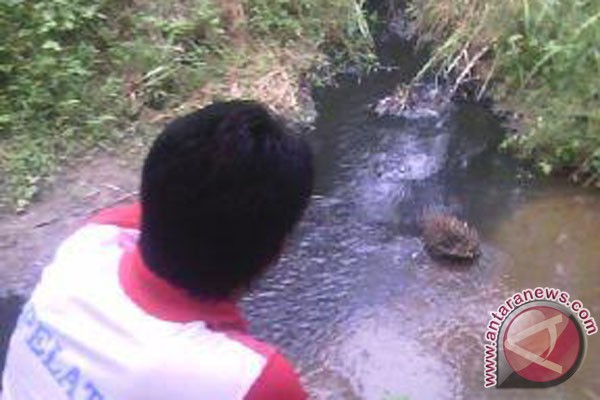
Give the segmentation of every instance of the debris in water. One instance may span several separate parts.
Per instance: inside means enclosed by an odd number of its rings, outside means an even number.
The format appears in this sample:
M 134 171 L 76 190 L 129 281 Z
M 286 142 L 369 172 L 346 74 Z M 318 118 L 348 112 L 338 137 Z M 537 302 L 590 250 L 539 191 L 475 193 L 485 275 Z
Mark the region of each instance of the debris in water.
M 443 214 L 426 214 L 423 219 L 423 237 L 426 249 L 432 256 L 442 258 L 459 261 L 473 261 L 480 253 L 479 248 L 480 242 L 478 232 L 466 222 L 461 220 L 454 216 Z
M 441 88 L 436 85 L 407 85 L 405 84 L 398 87 L 392 94 L 381 99 L 377 103 L 372 109 L 375 115 L 379 117 L 388 116 L 399 117 L 408 119 L 439 118 L 446 109 L 450 102 L 451 97 L 448 91 Z

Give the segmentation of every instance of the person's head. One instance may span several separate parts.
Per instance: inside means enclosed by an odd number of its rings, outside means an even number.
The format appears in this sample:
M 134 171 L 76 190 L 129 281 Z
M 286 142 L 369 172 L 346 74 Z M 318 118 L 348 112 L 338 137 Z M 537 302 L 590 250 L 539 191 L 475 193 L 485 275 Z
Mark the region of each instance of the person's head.
M 299 220 L 309 201 L 313 184 L 312 154 L 306 142 L 288 133 L 283 125 L 260 104 L 248 101 L 217 102 L 202 109 L 172 121 L 155 141 L 145 161 L 142 176 L 141 193 L 142 215 L 140 249 L 144 261 L 153 272 L 175 285 L 203 298 L 219 300 L 227 298 L 244 289 L 272 263 L 277 260 L 285 240 Z

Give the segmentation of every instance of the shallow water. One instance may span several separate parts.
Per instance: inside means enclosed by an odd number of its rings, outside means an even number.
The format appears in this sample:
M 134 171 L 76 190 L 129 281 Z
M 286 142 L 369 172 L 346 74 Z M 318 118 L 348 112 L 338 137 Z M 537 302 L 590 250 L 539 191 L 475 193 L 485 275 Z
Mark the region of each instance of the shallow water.
M 409 70 L 377 73 L 358 82 L 349 81 L 320 95 L 318 126 L 311 136 L 317 157 L 318 183 L 315 198 L 281 263 L 274 268 L 245 303 L 253 331 L 260 337 L 278 344 L 297 363 L 314 399 L 463 399 L 598 398 L 600 394 L 598 346 L 596 337 L 590 337 L 587 359 L 577 374 L 563 385 L 541 391 L 483 390 L 483 338 L 490 312 L 512 293 L 529 287 L 548 286 L 561 288 L 580 298 L 593 314 L 600 317 L 600 246 L 600 195 L 553 182 L 533 182 L 510 158 L 495 151 L 502 132 L 498 121 L 484 108 L 471 104 L 454 105 L 442 118 L 407 121 L 372 117 L 368 106 L 389 93 L 393 86 L 410 74 Z M 482 256 L 472 267 L 454 267 L 437 263 L 427 256 L 417 232 L 420 213 L 426 209 L 449 211 L 468 220 L 479 229 L 484 243 Z

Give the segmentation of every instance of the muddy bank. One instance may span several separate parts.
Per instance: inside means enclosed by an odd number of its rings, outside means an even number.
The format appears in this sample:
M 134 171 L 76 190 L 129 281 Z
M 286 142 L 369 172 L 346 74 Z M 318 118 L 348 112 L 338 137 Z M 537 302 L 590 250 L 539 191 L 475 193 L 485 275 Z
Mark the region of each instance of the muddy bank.
M 57 178 L 51 187 L 23 214 L 6 213 L 0 216 L 0 250 L 2 254 L 0 261 L 0 295 L 11 293 L 27 295 L 36 283 L 42 268 L 50 259 L 57 246 L 66 236 L 97 211 L 124 202 L 136 200 L 139 181 L 139 167 L 141 158 L 137 155 L 132 155 L 130 159 L 120 158 L 105 154 L 96 154 L 79 162 Z

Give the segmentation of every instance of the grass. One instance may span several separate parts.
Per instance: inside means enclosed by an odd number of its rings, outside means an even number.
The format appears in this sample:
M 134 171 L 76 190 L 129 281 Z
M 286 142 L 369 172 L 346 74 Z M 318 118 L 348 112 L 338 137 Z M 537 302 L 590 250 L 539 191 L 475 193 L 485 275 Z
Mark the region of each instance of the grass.
M 480 98 L 490 92 L 502 108 L 515 111 L 518 116 L 518 134 L 511 136 L 505 144 L 523 157 L 534 160 L 541 171 L 547 174 L 554 172 L 568 172 L 572 179 L 582 183 L 600 185 L 600 2 L 592 0 L 414 0 L 409 9 L 422 41 L 433 44 L 434 52 L 419 77 L 432 72 L 458 86 L 468 84 L 476 86 L 475 95 Z
M 5 38 L 0 46 L 0 187 L 1 203 L 10 205 L 13 209 L 24 210 L 59 166 L 93 148 L 118 146 L 132 135 L 141 135 L 140 126 L 158 126 L 168 119 L 214 100 L 241 97 L 261 100 L 277 111 L 295 120 L 308 120 L 306 84 L 326 80 L 347 62 L 365 65 L 372 61 L 372 41 L 362 8 L 362 0 L 222 0 L 135 1 L 131 0 L 7 0 L 0 3 L 0 34 Z

